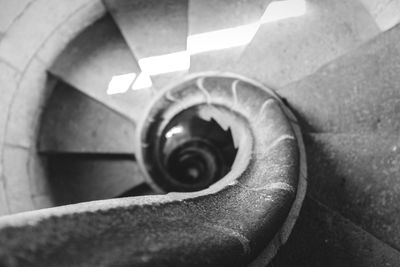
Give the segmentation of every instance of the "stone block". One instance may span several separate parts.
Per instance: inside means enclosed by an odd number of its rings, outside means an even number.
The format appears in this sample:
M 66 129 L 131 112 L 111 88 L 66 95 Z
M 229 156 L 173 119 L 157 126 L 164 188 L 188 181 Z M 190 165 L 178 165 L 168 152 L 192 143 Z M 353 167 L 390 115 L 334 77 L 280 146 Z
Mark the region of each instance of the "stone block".
M 30 187 L 28 169 L 29 153 L 28 149 L 6 145 L 4 148 L 4 169 L 5 185 L 6 193 L 10 211 L 11 213 L 15 213 L 34 209 Z
M 297 82 L 291 84 L 279 90 L 280 95 L 285 98 L 298 115 L 303 125 L 303 130 L 310 132 L 352 133 L 370 133 L 374 132 L 398 134 L 400 130 L 400 75 L 400 48 L 399 44 L 400 26 L 398 26 L 338 59 L 322 67 L 315 73 Z
M 94 0 L 85 5 L 70 17 L 50 36 L 39 50 L 37 56 L 41 61 L 45 63 L 50 67 L 56 59 L 59 54 L 64 50 L 68 43 L 76 37 L 79 33 L 92 24 L 101 17 L 105 15 L 106 11 L 103 3 L 99 0 Z
M 27 7 L 32 1 L 33 0 L 20 0 L 16 1 L 4 0 L 0 0 L 0 7 L 1 5 L 0 14 L 0 32 L 6 32 L 7 30 L 11 25 L 21 14 Z
M 191 50 L 197 50 L 203 46 L 217 47 L 224 43 L 227 39 L 242 42 L 245 35 L 249 42 L 257 31 L 257 25 L 248 27 L 246 25 L 259 22 L 263 15 L 268 5 L 272 1 L 256 0 L 242 0 L 238 1 L 222 0 L 209 0 L 205 1 L 190 1 L 189 10 L 189 31 L 188 48 Z M 191 56 L 190 72 L 216 70 L 232 70 L 246 46 L 240 44 L 239 46 L 202 52 Z M 221 30 L 230 30 L 234 29 L 225 33 L 226 37 L 217 39 L 215 37 L 204 35 L 205 39 L 201 38 L 196 41 L 196 38 L 191 41 L 192 37 L 199 34 L 207 34 Z M 241 26 L 245 26 L 244 30 L 237 32 L 233 31 Z
M 1 93 L 0 102 L 0 146 L 2 146 L 4 139 L 4 134 L 5 136 L 7 122 L 9 118 L 9 107 L 12 100 L 14 96 L 16 90 L 20 75 L 18 71 L 14 69 L 10 66 L 0 61 L 0 95 Z M 1 156 L 1 150 L 0 152 L 0 158 Z
M 268 267 L 285 267 L 289 266 L 304 267 L 354 267 L 377 266 L 384 266 L 393 267 L 398 266 L 400 259 L 400 255 L 398 251 L 366 232 L 350 221 L 318 202 L 310 198 L 306 198 L 299 218 L 291 235 L 288 241 Z
M 14 95 L 17 85 L 19 77 L 19 72 L 3 62 L 0 62 L 0 95 L 1 93 L 0 102 L 0 215 L 4 215 L 9 213 L 9 210 L 7 196 L 5 190 L 5 184 L 3 172 L 3 146 L 5 137 L 6 129 L 7 122 L 9 118 L 9 109 L 10 103 Z
M 382 32 L 388 30 L 400 22 L 400 0 L 361 0 L 366 9 L 370 12 L 371 15 L 375 20 Z
M 28 63 L 45 41 L 51 35 L 73 14 L 77 12 L 83 7 L 92 1 L 89 0 L 52 1 L 38 0 L 29 5 L 28 7 L 23 13 L 12 25 L 7 33 L 3 38 L 0 44 L 0 57 L 8 62 L 18 69 L 23 71 Z
M 44 104 L 47 94 L 47 81 L 48 83 L 46 68 L 39 60 L 33 60 L 25 72 L 17 90 L 13 101 L 10 107 L 10 111 L 9 120 L 6 127 L 7 131 L 6 136 L 6 143 L 28 148 L 28 147 L 36 145 L 36 139 L 35 137 L 39 120 L 39 116 Z
M 136 121 L 142 113 L 144 107 L 151 96 L 151 91 L 145 88 L 141 90 L 131 90 L 131 83 L 121 83 L 121 76 L 127 75 L 137 75 L 141 72 L 135 58 L 122 36 L 116 24 L 110 16 L 105 16 L 86 29 L 74 40 L 68 45 L 52 67 L 50 72 L 72 86 L 102 103 L 108 107 Z M 116 85 L 127 92 L 116 94 L 109 94 L 108 88 L 113 79 L 119 85 Z
M 396 249 L 400 249 L 400 211 L 398 203 L 400 202 L 400 139 L 398 135 L 388 136 L 380 135 L 318 134 L 309 135 L 305 137 L 307 154 L 309 185 L 308 191 L 310 195 L 332 209 L 337 211 L 370 233 Z
M 186 46 L 188 26 L 188 0 L 143 0 L 133 1 L 127 0 L 123 1 L 119 0 L 104 0 L 129 46 L 138 59 L 168 54 L 176 52 L 181 52 L 186 50 Z
M 267 84 L 283 86 L 313 73 L 321 66 L 342 55 L 374 37 L 380 32 L 373 19 L 358 1 L 306 0 L 305 11 L 303 15 L 267 22 L 262 25 L 251 42 L 243 53 L 237 65 L 238 72 L 245 74 Z

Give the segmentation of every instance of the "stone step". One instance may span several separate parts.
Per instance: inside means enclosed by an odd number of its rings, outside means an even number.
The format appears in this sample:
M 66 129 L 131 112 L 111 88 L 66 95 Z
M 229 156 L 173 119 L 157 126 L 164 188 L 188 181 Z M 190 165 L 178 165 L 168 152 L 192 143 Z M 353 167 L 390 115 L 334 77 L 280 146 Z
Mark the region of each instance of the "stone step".
M 117 156 L 101 154 L 58 154 L 47 156 L 48 175 L 50 191 L 54 201 L 54 205 L 65 205 L 88 201 L 114 198 L 119 196 L 130 190 L 145 184 L 145 179 L 137 163 L 133 157 L 117 155 Z
M 367 135 L 333 134 L 310 134 L 305 136 L 308 167 L 308 194 L 330 208 L 336 211 L 379 239 L 400 250 L 400 139 L 399 135 L 386 136 L 374 134 Z
M 188 5 L 187 0 L 141 0 L 137 1 L 117 0 L 104 0 L 106 6 L 113 17 L 128 45 L 131 49 L 137 59 L 141 59 L 151 57 L 169 54 L 186 50 L 187 24 L 187 17 Z
M 272 267 L 285 267 L 289 266 L 304 267 L 354 267 L 377 266 L 397 266 L 400 261 L 400 253 L 362 229 L 358 227 L 353 223 L 312 198 L 306 197 L 298 220 L 288 241 L 281 249 L 273 261 L 267 266 Z
M 62 205 L 95 200 L 113 198 L 121 195 L 144 183 L 144 177 L 135 159 L 135 126 L 133 122 L 76 89 L 62 82 L 58 82 L 51 95 L 43 112 L 41 127 L 39 134 L 38 152 L 44 157 L 48 182 L 48 192 L 52 197 L 54 205 Z
M 251 40 L 257 30 L 257 25 L 250 24 L 257 24 L 262 16 L 271 0 L 241 0 L 237 1 L 225 0 L 191 0 L 189 6 L 189 25 L 188 48 L 191 55 L 191 62 L 190 71 L 193 72 L 215 70 L 223 70 L 234 65 L 245 47 Z
M 400 128 L 400 44 L 400 26 L 397 26 L 340 58 L 322 67 L 315 73 L 297 82 L 291 84 L 279 90 L 280 95 L 286 99 L 289 104 L 296 112 L 302 122 L 304 131 L 313 132 L 351 133 L 371 133 L 375 132 L 399 134 Z
M 252 41 L 246 48 L 238 62 L 235 66 L 234 71 L 256 79 L 269 85 L 280 87 L 314 73 L 318 68 L 372 38 L 381 32 L 370 15 L 358 1 L 334 0 L 289 0 L 287 1 L 276 1 L 271 3 L 264 16 L 262 25 Z
M 365 7 L 369 12 L 374 19 L 381 30 L 385 31 L 391 28 L 400 22 L 400 0 L 359 0 Z
M 100 154 L 124 154 L 134 156 L 135 150 L 135 138 L 136 128 L 134 123 L 130 120 L 122 116 L 118 113 L 72 87 L 62 82 L 58 82 L 54 89 L 47 103 L 43 112 L 39 136 L 38 151 L 43 154 L 63 154 L 67 153 Z
M 174 79 L 174 76 L 180 76 L 187 72 L 189 68 L 190 60 L 189 56 L 186 52 L 187 45 L 188 21 L 188 0 L 141 0 L 137 1 L 123 0 L 103 0 L 121 31 L 123 36 L 134 55 L 138 60 L 141 70 L 150 75 L 155 87 L 162 88 L 165 84 L 165 79 L 162 74 L 167 74 L 168 79 Z
M 75 88 L 92 97 L 112 109 L 135 121 L 139 119 L 142 114 L 142 110 L 152 96 L 151 90 L 132 90 L 133 82 L 138 79 L 140 69 L 135 59 L 120 32 L 117 26 L 110 15 L 106 15 L 90 26 L 81 33 L 67 46 L 50 69 L 50 72 Z

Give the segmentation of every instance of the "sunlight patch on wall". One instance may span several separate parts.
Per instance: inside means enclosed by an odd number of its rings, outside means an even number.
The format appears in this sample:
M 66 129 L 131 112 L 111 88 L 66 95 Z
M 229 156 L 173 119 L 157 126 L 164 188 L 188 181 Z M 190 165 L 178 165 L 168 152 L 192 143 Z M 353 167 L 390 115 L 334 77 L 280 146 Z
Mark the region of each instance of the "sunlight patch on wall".
M 212 51 L 224 49 L 241 46 L 248 44 L 254 36 L 259 26 L 259 23 L 254 23 L 231 28 L 225 29 L 204 33 L 192 35 L 188 36 L 187 41 L 188 52 L 190 55 L 199 53 Z
M 131 85 L 134 81 L 136 77 L 136 73 L 130 73 L 126 74 L 113 76 L 111 80 L 108 85 L 107 91 L 106 91 L 108 95 L 119 94 L 127 92 L 130 88 Z
M 187 37 L 187 50 L 168 54 L 154 56 L 140 59 L 138 62 L 142 72 L 136 77 L 136 73 L 114 76 L 111 80 L 107 90 L 107 94 L 112 94 L 125 93 L 130 87 L 134 90 L 146 89 L 152 86 L 151 76 L 180 71 L 187 71 L 190 67 L 190 56 L 195 54 L 231 48 L 245 46 L 251 42 L 260 26 L 265 23 L 289 18 L 303 16 L 306 12 L 306 0 L 286 0 L 282 1 L 275 1 L 269 4 L 259 22 L 209 32 L 191 35 Z
M 169 54 L 144 58 L 139 60 L 139 65 L 142 71 L 150 75 L 155 75 L 184 70 L 188 70 L 190 66 L 190 57 L 187 51 L 178 52 Z
M 269 4 L 260 21 L 261 24 L 275 21 L 289 18 L 303 16 L 306 12 L 306 0 L 287 0 L 285 1 L 279 1 L 273 2 Z
M 150 88 L 152 86 L 152 82 L 150 77 L 147 73 L 143 72 L 141 72 L 138 76 L 136 80 L 135 81 L 132 86 L 132 90 L 138 90 Z
M 305 0 L 287 0 L 285 1 L 276 1 L 269 4 L 259 22 L 243 25 L 236 27 L 198 34 L 188 36 L 187 43 L 188 51 L 189 55 L 205 52 L 230 48 L 244 46 L 250 43 L 255 35 L 259 27 L 264 23 L 305 15 L 306 9 L 306 4 Z

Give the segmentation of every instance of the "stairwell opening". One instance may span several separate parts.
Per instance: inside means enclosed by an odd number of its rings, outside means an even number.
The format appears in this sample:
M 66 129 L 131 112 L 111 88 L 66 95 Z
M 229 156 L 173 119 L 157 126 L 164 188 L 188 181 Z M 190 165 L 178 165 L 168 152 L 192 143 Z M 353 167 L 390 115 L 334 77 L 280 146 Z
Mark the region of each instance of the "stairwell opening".
M 169 121 L 165 128 L 159 132 L 155 131 L 151 132 L 148 140 L 155 140 L 150 142 L 147 150 L 149 157 L 147 162 L 151 163 L 148 169 L 152 178 L 161 188 L 167 192 L 173 191 L 184 192 L 190 192 L 205 189 L 223 177 L 230 171 L 236 157 L 238 149 L 234 142 L 232 134 L 232 130 L 229 126 L 223 127 L 215 118 L 203 116 L 201 108 L 195 106 L 182 111 Z

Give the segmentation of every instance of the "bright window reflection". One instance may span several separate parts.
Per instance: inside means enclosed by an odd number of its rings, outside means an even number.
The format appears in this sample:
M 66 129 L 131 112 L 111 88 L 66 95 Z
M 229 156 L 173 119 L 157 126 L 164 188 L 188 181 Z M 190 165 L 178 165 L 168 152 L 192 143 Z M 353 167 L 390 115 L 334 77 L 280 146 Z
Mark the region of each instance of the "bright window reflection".
M 166 139 L 167 138 L 170 138 L 175 135 L 178 134 L 182 133 L 184 130 L 185 129 L 181 126 L 176 126 L 172 128 L 165 134 Z
M 132 90 L 139 90 L 149 88 L 152 86 L 152 82 L 150 77 L 147 73 L 143 72 L 141 72 L 138 76 L 136 80 L 135 81 L 132 86 Z
M 211 51 L 243 46 L 250 43 L 255 35 L 261 24 L 288 18 L 301 16 L 306 13 L 306 4 L 305 0 L 286 0 L 284 1 L 275 1 L 269 4 L 260 20 L 256 23 L 247 24 L 236 27 L 218 30 L 199 34 L 190 35 L 187 39 L 187 50 L 168 54 L 143 58 L 138 62 L 142 72 L 136 77 L 136 73 L 131 73 L 123 75 L 114 76 L 110 82 L 107 90 L 107 94 L 125 93 L 131 85 L 132 90 L 138 90 L 152 87 L 152 82 L 150 76 L 179 71 L 184 71 L 190 69 L 190 55 Z
M 188 51 L 189 55 L 205 52 L 229 48 L 243 46 L 249 44 L 255 35 L 258 29 L 261 24 L 278 20 L 304 15 L 306 11 L 306 5 L 305 0 L 288 0 L 284 1 L 277 1 L 270 3 L 259 22 L 243 25 L 236 27 L 188 36 L 187 43 Z
M 126 74 L 113 76 L 110 82 L 109 83 L 107 90 L 107 94 L 110 95 L 124 93 L 129 90 L 129 89 L 131 85 L 134 81 L 136 77 L 136 73 L 130 73 Z
M 144 58 L 139 60 L 139 65 L 142 71 L 150 75 L 154 75 L 183 70 L 189 69 L 190 65 L 190 57 L 186 50 L 185 51 L 179 52 L 163 55 Z
M 204 33 L 188 36 L 187 43 L 188 50 L 189 54 L 195 54 L 209 51 L 218 50 L 240 46 L 246 45 L 251 41 L 257 30 L 259 26 L 258 22 L 252 24 L 244 25 L 232 28 L 219 30 L 211 32 Z
M 285 1 L 279 1 L 273 2 L 269 4 L 262 18 L 261 19 L 261 23 L 265 23 L 284 19 L 288 18 L 301 16 L 305 14 L 306 10 L 306 4 L 305 0 L 287 0 Z

